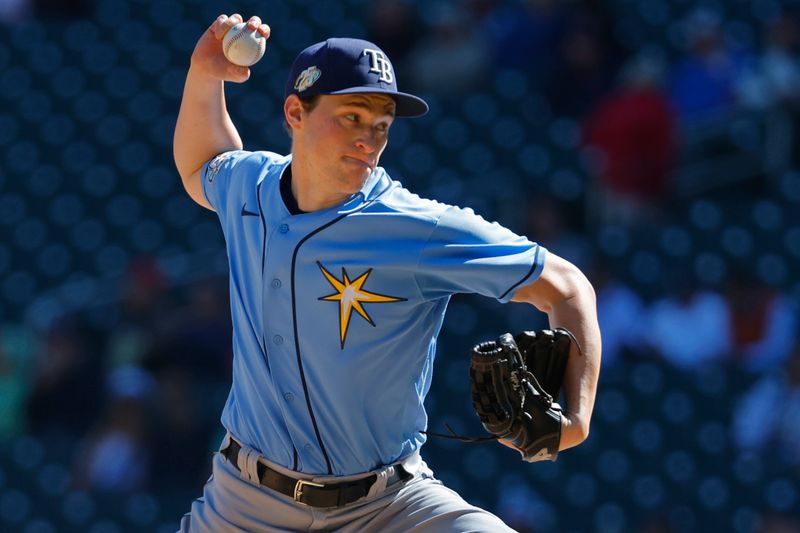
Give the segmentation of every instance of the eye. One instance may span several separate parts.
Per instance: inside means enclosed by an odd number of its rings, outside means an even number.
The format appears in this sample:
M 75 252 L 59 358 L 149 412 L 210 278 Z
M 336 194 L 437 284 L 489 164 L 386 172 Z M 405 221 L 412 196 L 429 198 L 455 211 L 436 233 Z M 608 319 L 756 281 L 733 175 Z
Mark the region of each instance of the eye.
M 382 133 L 386 133 L 388 130 L 389 129 L 389 125 L 385 123 L 381 123 L 376 126 L 376 128 L 377 130 Z
M 350 114 L 346 114 L 345 117 L 348 121 L 354 122 L 358 122 L 358 115 L 354 113 L 348 113 Z

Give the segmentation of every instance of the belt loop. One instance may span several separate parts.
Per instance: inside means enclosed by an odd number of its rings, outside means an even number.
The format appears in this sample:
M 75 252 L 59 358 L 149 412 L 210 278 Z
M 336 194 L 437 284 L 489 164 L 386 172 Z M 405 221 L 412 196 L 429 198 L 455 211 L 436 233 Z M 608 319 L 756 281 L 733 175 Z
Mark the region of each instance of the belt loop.
M 393 465 L 389 467 L 384 469 L 377 473 L 377 478 L 371 486 L 368 491 L 366 497 L 369 498 L 373 497 L 385 491 L 387 486 L 388 480 L 394 472 L 395 468 Z
M 239 452 L 237 461 L 237 465 L 240 471 L 240 477 L 256 485 L 260 485 L 260 480 L 258 476 L 258 469 L 257 467 L 259 455 L 254 449 L 244 445 Z

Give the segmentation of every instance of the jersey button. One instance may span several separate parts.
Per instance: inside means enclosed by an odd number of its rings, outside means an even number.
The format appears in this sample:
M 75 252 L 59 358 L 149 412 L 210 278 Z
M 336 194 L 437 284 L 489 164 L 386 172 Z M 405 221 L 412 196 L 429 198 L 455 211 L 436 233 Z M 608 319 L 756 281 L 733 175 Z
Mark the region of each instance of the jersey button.
M 313 449 L 311 444 L 308 443 L 304 445 L 304 449 L 305 451 L 310 453 L 312 450 Z
M 273 338 L 273 340 L 274 344 L 279 345 L 283 344 L 284 339 L 283 338 L 283 337 L 279 335 L 275 335 Z
M 283 234 L 287 233 L 289 230 L 289 226 L 286 224 L 282 224 L 278 227 L 278 231 Z
M 293 394 L 289 392 L 288 392 L 283 395 L 285 400 L 288 402 L 292 402 L 294 398 Z
M 280 280 L 276 278 L 271 281 L 271 287 L 276 289 L 281 287 L 282 284 Z

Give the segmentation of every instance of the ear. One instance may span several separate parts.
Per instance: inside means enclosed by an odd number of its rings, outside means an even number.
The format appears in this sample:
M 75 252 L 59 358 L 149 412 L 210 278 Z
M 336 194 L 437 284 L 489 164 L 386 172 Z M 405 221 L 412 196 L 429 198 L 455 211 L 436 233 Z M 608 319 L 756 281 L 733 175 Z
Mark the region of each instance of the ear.
M 300 127 L 302 121 L 302 117 L 304 109 L 301 101 L 296 95 L 292 94 L 287 97 L 284 103 L 284 111 L 285 119 L 290 128 L 294 130 Z

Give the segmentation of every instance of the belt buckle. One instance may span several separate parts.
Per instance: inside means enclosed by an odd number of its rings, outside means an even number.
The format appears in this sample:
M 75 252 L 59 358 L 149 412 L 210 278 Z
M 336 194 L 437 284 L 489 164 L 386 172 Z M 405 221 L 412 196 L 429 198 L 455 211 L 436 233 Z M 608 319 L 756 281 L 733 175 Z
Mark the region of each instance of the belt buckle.
M 303 494 L 303 486 L 308 486 L 322 488 L 326 485 L 318 483 L 300 479 L 297 482 L 294 489 L 294 501 L 301 503 L 305 505 L 309 505 L 301 501 L 301 498 Z

